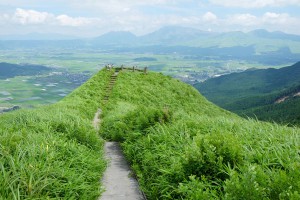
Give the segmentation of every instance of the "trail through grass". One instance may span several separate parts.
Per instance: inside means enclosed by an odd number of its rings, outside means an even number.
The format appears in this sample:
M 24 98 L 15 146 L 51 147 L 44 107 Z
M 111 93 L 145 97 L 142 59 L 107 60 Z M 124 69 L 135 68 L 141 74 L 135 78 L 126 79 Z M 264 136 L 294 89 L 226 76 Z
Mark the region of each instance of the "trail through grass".
M 98 75 L 94 77 L 61 101 L 55 104 L 48 106 L 44 106 L 34 110 L 22 110 L 0 116 L 0 199 L 94 199 L 98 198 L 101 192 L 99 182 L 105 168 L 106 163 L 103 157 L 103 141 L 93 127 L 92 122 L 94 115 L 98 108 L 104 96 L 104 88 L 108 84 L 109 78 L 112 72 L 106 71 L 101 71 Z
M 208 101 L 193 88 L 176 80 L 158 73 L 151 73 L 147 74 L 127 72 L 120 72 L 109 102 L 103 110 L 101 133 L 106 139 L 121 141 L 124 152 L 138 177 L 143 190 L 149 199 L 270 199 L 300 199 L 300 143 L 300 129 L 281 126 L 276 124 L 264 123 L 253 120 L 246 120 L 219 108 Z

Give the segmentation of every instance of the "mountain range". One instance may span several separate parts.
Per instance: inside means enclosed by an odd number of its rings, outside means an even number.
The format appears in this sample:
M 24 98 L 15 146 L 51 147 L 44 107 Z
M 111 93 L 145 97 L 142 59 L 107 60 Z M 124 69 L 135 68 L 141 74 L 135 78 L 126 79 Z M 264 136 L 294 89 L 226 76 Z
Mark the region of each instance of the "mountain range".
M 218 105 L 226 109 L 234 112 L 243 116 L 247 116 L 256 117 L 261 120 L 274 121 L 293 124 L 300 124 L 300 61 L 294 65 L 278 69 L 268 68 L 270 69 L 250 69 L 240 73 L 234 73 L 210 79 L 202 83 L 196 84 L 195 87 L 208 99 Z
M 123 31 L 115 32 L 109 32 L 98 37 L 85 39 L 81 38 L 68 37 L 55 34 L 51 35 L 36 34 L 18 37 L 13 36 L 8 41 L 7 37 L 0 37 L 0 49 L 4 50 L 8 49 L 27 48 L 43 48 L 86 49 L 100 49 L 109 53 L 132 53 L 141 54 L 145 53 L 156 54 L 174 54 L 181 55 L 188 59 L 188 57 L 195 59 L 207 59 L 232 60 L 242 60 L 260 63 L 266 65 L 280 65 L 288 63 L 294 63 L 298 61 L 300 56 L 300 36 L 288 34 L 281 32 L 271 32 L 264 30 L 256 30 L 246 33 L 237 31 L 220 33 L 214 32 L 202 31 L 197 29 L 191 28 L 172 26 L 168 26 L 148 34 L 140 36 L 137 36 L 132 33 Z

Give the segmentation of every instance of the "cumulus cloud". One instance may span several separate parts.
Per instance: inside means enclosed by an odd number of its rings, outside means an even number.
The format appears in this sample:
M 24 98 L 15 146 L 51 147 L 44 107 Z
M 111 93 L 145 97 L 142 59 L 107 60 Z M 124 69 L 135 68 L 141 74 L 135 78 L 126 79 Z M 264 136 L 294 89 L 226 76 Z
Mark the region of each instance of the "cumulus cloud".
M 245 14 L 237 14 L 229 17 L 227 20 L 229 24 L 235 24 L 243 26 L 251 26 L 258 25 L 259 21 L 258 23 L 259 19 L 255 16 L 247 13 Z
M 73 17 L 66 15 L 65 14 L 56 16 L 53 14 L 46 12 L 41 12 L 33 10 L 27 10 L 19 8 L 17 8 L 14 13 L 13 15 L 4 14 L 0 19 L 13 22 L 14 23 L 25 25 L 51 25 L 66 26 L 70 26 L 75 27 L 80 26 L 87 25 L 99 20 L 95 18 Z
M 65 26 L 75 26 L 73 27 L 87 25 L 92 23 L 95 19 L 89 18 L 78 17 L 74 18 L 66 15 L 60 15 L 56 17 L 56 19 L 60 25 Z
M 297 21 L 297 20 L 291 17 L 290 16 L 289 14 L 285 13 L 278 13 L 268 12 L 263 15 L 262 19 L 264 23 L 273 24 L 279 24 L 277 25 L 284 24 L 290 24 L 296 21 Z
M 54 16 L 46 12 L 40 12 L 33 10 L 26 10 L 18 8 L 17 8 L 12 18 L 13 21 L 19 23 L 23 25 L 34 24 L 42 24 L 46 23 L 46 21 L 51 19 Z
M 104 1 L 94 0 L 54 0 L 46 2 L 42 4 L 40 0 L 30 0 L 26 1 L 14 0 L 4 0 L 0 2 L 0 25 L 3 27 L 2 32 L 6 34 L 8 29 L 15 33 L 25 31 L 30 32 L 51 31 L 69 34 L 68 33 L 85 36 L 90 34 L 94 36 L 102 34 L 106 32 L 126 30 L 134 33 L 140 35 L 147 33 L 168 25 L 174 25 L 199 28 L 204 30 L 213 29 L 217 31 L 246 30 L 261 28 L 265 28 L 269 30 L 282 30 L 299 34 L 300 18 L 294 9 L 289 13 L 280 13 L 280 7 L 272 8 L 276 6 L 300 5 L 300 0 L 210 0 L 206 1 L 186 0 L 111 0 Z M 237 9 L 229 9 L 226 7 L 239 7 L 247 8 L 247 12 L 243 13 L 244 9 L 239 9 L 240 13 L 235 13 Z M 258 15 L 255 9 L 260 8 L 258 13 L 264 13 Z M 289 12 L 287 7 L 281 12 Z M 65 10 L 65 12 L 57 14 L 60 10 Z M 46 8 L 47 12 L 42 11 Z
M 297 29 L 300 25 L 300 19 L 295 17 L 291 17 L 289 14 L 285 13 L 284 13 L 267 12 L 259 16 L 256 16 L 248 13 L 240 14 L 230 15 L 223 19 L 221 24 L 223 30 L 236 30 L 251 31 L 249 30 L 257 29 L 261 28 L 273 31 L 279 30 L 287 32 L 291 32 L 299 34 L 299 32 Z
M 207 12 L 202 16 L 204 17 L 202 17 L 205 22 L 215 22 L 217 20 L 217 16 L 213 13 L 211 12 Z
M 210 0 L 211 3 L 218 5 L 229 7 L 233 7 L 252 8 L 259 8 L 269 6 L 286 6 L 295 5 L 300 6 L 300 0 L 238 0 L 240 1 L 234 0 Z
M 194 0 L 142 0 L 144 1 L 138 0 L 109 0 L 105 1 L 93 0 L 87 0 L 83 1 L 79 0 L 74 0 L 70 3 L 74 6 L 72 7 L 80 8 L 84 8 L 90 10 L 101 12 L 107 14 L 105 15 L 116 14 L 121 14 L 127 12 L 138 12 L 140 7 L 155 6 L 162 6 L 171 7 L 175 5 L 177 5 L 183 2 L 183 3 L 187 3 L 192 1 Z

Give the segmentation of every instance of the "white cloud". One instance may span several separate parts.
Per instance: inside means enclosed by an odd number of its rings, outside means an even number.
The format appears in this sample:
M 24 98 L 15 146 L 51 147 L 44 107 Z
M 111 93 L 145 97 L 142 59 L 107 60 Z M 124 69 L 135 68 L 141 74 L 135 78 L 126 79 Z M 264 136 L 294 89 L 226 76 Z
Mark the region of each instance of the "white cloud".
M 94 20 L 90 18 L 89 20 L 89 18 L 85 18 L 81 17 L 73 18 L 69 16 L 65 15 L 60 15 L 56 17 L 56 19 L 60 25 L 65 26 L 72 26 L 76 27 L 77 26 L 81 26 L 91 24 Z
M 277 25 L 289 24 L 293 23 L 296 19 L 293 18 L 288 15 L 290 14 L 284 13 L 278 13 L 268 12 L 264 14 L 262 18 L 263 22 L 269 24 L 279 24 Z
M 269 30 L 270 31 L 284 31 L 284 32 L 300 34 L 298 27 L 300 27 L 300 18 L 292 17 L 289 14 L 285 13 L 284 13 L 267 12 L 259 16 L 257 16 L 247 13 L 240 14 L 230 15 L 223 19 L 220 19 L 221 23 L 219 23 L 220 27 L 219 26 L 220 29 L 229 31 L 234 30 L 248 31 L 256 29 L 260 29 L 260 28 Z
M 111 14 L 121 14 L 127 12 L 138 11 L 138 8 L 142 6 L 164 6 L 171 7 L 172 5 L 176 5 L 180 3 L 180 2 L 184 2 L 186 3 L 192 1 L 190 0 L 141 0 L 108 0 L 104 1 L 96 0 L 84 0 L 86 1 L 78 0 L 74 0 L 70 3 L 75 7 L 78 8 L 82 8 L 95 11 L 96 10 L 103 13 L 110 15 Z
M 269 6 L 288 6 L 293 5 L 300 6 L 300 0 L 210 0 L 211 3 L 218 5 L 229 7 L 233 7 L 252 8 L 259 8 Z
M 217 16 L 213 13 L 211 12 L 207 12 L 202 16 L 204 17 L 202 17 L 205 22 L 215 22 L 217 20 Z
M 14 23 L 21 24 L 25 26 L 28 25 L 44 25 L 65 26 L 70 26 L 75 27 L 82 26 L 98 22 L 100 19 L 95 18 L 75 17 L 71 17 L 67 15 L 64 14 L 56 16 L 53 14 L 46 12 L 41 12 L 33 10 L 27 10 L 19 8 L 17 8 L 14 13 L 13 15 L 3 14 L 5 15 L 0 16 L 0 20 L 3 21 L 10 21 Z
M 140 35 L 153 31 L 163 26 L 174 25 L 199 28 L 204 30 L 213 29 L 213 31 L 225 31 L 240 30 L 245 31 L 260 28 L 264 28 L 270 30 L 282 30 L 287 32 L 300 34 L 300 19 L 299 14 L 295 13 L 294 9 L 289 13 L 280 13 L 280 8 L 272 9 L 271 6 L 290 5 L 300 5 L 300 0 L 209 0 L 211 3 L 204 2 L 200 3 L 195 0 L 110 0 L 103 1 L 97 0 L 54 0 L 41 3 L 41 0 L 30 0 L 26 1 L 14 0 L 4 0 L 0 2 L 0 23 L 3 34 L 30 32 L 53 32 L 86 36 L 93 36 L 100 35 L 109 31 L 116 31 L 125 30 Z M 234 13 L 237 9 L 229 9 L 221 6 L 231 6 L 249 8 L 246 13 Z M 257 15 L 253 8 L 265 7 L 270 6 L 265 9 L 260 9 L 259 12 L 264 14 Z M 41 12 L 46 8 L 48 12 Z M 215 4 L 222 5 L 216 8 Z M 288 12 L 286 7 L 283 12 Z M 65 9 L 65 12 L 58 12 Z
M 46 12 L 40 12 L 33 10 L 26 10 L 18 8 L 17 8 L 13 16 L 12 15 L 12 20 L 17 23 L 19 23 L 23 25 L 36 24 L 42 24 L 46 23 L 46 21 L 51 19 L 54 16 Z
M 247 13 L 245 14 L 238 14 L 231 16 L 228 18 L 227 17 L 227 22 L 230 24 L 234 24 L 244 26 L 254 26 L 259 24 L 259 19 L 255 16 Z

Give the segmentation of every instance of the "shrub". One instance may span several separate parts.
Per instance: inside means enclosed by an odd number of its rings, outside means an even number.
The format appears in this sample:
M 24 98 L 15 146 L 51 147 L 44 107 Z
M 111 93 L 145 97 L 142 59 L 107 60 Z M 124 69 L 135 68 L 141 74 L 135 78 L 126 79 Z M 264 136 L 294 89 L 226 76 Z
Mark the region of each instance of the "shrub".
M 213 180 L 218 182 L 226 180 L 228 176 L 224 171 L 224 166 L 228 166 L 235 167 L 242 163 L 242 159 L 243 151 L 236 138 L 230 134 L 220 133 L 201 135 L 196 136 L 192 144 L 188 146 L 185 154 L 183 164 L 186 175 L 195 175 L 198 177 L 205 177 L 206 179 Z

